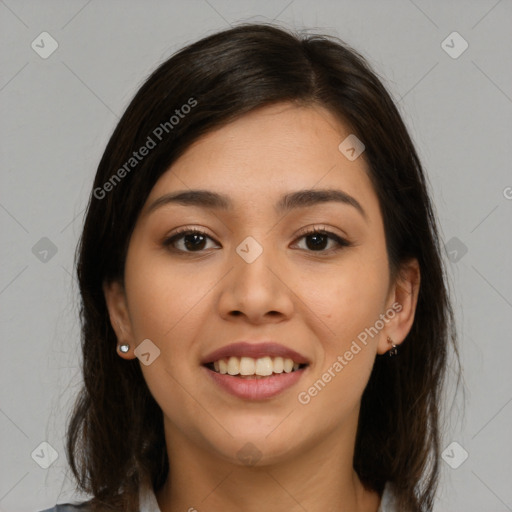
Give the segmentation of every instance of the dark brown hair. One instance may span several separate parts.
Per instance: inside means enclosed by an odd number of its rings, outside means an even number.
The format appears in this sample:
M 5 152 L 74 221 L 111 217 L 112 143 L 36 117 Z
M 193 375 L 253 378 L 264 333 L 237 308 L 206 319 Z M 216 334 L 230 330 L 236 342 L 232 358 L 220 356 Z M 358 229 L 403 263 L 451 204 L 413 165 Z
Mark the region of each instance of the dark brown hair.
M 269 24 L 246 24 L 214 34 L 186 47 L 159 66 L 137 92 L 112 134 L 98 167 L 77 252 L 77 271 L 81 295 L 82 348 L 84 385 L 78 397 L 67 430 L 67 456 L 80 490 L 94 494 L 90 504 L 122 511 L 136 511 L 140 479 L 149 479 L 156 491 L 163 485 L 169 470 L 164 435 L 162 411 L 148 390 L 137 359 L 126 361 L 116 354 L 117 339 L 110 323 L 102 288 L 103 283 L 123 278 L 126 251 L 135 222 L 155 182 L 194 141 L 211 130 L 220 127 L 257 108 L 279 102 L 323 106 L 339 118 L 366 146 L 364 154 L 383 217 L 391 278 L 397 277 L 402 262 L 417 257 L 422 277 L 414 323 L 396 358 L 377 356 L 369 382 L 363 394 L 353 465 L 365 487 L 381 493 L 386 482 L 392 482 L 400 511 L 432 511 L 439 470 L 440 434 L 439 408 L 449 346 L 457 353 L 455 329 L 435 217 L 420 160 L 396 107 L 382 83 L 361 55 L 335 37 L 294 33 Z M 133 152 L 148 144 L 149 138 L 158 143 L 142 159 L 132 162 Z

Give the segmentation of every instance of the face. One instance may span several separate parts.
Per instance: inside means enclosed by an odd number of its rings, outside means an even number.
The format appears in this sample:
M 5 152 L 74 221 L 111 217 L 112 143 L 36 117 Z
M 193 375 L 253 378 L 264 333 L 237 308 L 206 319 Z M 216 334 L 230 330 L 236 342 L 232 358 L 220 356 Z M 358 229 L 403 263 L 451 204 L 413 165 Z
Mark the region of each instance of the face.
M 120 357 L 134 358 L 133 348 L 140 345 L 142 370 L 150 391 L 163 411 L 168 443 L 183 443 L 241 465 L 246 457 L 260 458 L 260 463 L 281 460 L 328 439 L 343 439 L 346 432 L 354 432 L 360 401 L 377 354 L 388 350 L 387 335 L 398 344 L 406 335 L 412 322 L 415 303 L 414 292 L 399 296 L 400 290 L 390 279 L 382 217 L 363 154 L 351 162 L 337 147 L 351 133 L 332 114 L 320 107 L 298 107 L 288 103 L 262 108 L 201 138 L 189 148 L 155 184 L 138 219 L 129 244 L 126 263 L 124 289 L 115 283 L 105 288 L 111 319 L 119 340 L 131 343 L 131 352 Z M 195 190 L 221 195 L 224 204 L 199 194 L 177 201 L 170 196 Z M 337 192 L 330 196 L 319 191 Z

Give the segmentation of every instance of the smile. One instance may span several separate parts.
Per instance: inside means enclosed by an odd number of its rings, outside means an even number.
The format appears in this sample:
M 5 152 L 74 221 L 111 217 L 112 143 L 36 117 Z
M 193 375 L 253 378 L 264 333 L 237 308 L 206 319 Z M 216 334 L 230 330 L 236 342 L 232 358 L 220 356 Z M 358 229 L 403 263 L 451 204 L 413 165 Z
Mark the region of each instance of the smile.
M 205 366 L 212 370 L 223 375 L 228 374 L 232 376 L 247 377 L 267 377 L 274 374 L 291 373 L 307 365 L 295 362 L 290 358 L 264 356 L 260 358 L 244 357 L 238 357 L 232 356 L 232 357 L 220 359 Z
M 271 341 L 257 342 L 240 341 L 220 348 L 203 357 L 201 361 L 201 368 L 207 373 L 207 377 L 221 390 L 244 400 L 266 400 L 275 397 L 297 383 L 308 369 L 310 362 L 308 358 L 290 348 Z

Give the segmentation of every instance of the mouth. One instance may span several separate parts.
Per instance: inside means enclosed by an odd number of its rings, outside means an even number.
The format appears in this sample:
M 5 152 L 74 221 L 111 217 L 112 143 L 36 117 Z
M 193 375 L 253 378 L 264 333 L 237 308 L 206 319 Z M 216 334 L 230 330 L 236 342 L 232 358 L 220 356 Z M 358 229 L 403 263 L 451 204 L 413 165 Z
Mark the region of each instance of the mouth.
M 260 343 L 238 342 L 216 350 L 203 358 L 201 365 L 208 376 L 217 386 L 217 388 L 241 399 L 254 401 L 270 399 L 282 393 L 297 383 L 308 370 L 310 362 L 307 358 L 295 351 L 277 343 L 269 342 Z

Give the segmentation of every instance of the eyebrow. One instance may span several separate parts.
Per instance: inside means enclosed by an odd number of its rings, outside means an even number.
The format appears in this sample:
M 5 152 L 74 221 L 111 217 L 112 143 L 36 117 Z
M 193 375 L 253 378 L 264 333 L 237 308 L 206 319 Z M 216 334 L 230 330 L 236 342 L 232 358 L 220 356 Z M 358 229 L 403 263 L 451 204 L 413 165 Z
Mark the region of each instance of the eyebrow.
M 336 202 L 352 206 L 368 221 L 367 214 L 359 202 L 353 197 L 342 190 L 334 189 L 307 189 L 286 194 L 282 196 L 275 206 L 275 210 L 278 214 L 288 212 L 295 209 L 308 207 L 329 202 Z M 206 190 L 185 190 L 166 194 L 155 200 L 147 209 L 147 215 L 159 208 L 165 205 L 172 204 L 179 204 L 187 206 L 196 206 L 206 208 L 219 210 L 220 209 L 229 211 L 233 209 L 233 203 L 229 196 Z

